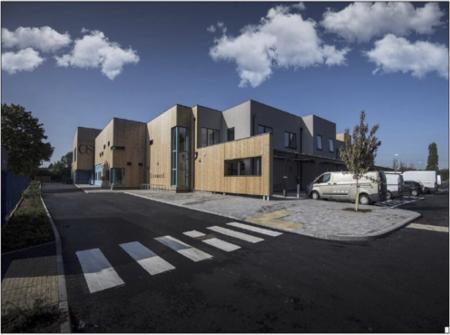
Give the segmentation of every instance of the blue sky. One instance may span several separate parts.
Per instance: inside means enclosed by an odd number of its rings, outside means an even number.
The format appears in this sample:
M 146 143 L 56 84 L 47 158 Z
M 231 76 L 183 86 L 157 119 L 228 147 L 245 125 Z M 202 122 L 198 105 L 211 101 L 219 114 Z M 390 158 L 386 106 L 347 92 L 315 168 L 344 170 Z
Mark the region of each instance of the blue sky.
M 298 115 L 316 114 L 335 122 L 339 132 L 356 124 L 360 110 L 365 110 L 369 124 L 380 123 L 378 135 L 382 142 L 377 158 L 378 164 L 391 166 L 395 153 L 405 162 L 422 168 L 426 161 L 428 144 L 434 141 L 438 145 L 441 167 L 448 167 L 448 65 L 448 3 L 429 5 L 420 11 L 427 3 L 414 3 L 413 7 L 391 8 L 360 7 L 345 3 L 289 3 L 230 3 L 4 3 L 2 7 L 2 28 L 8 29 L 9 35 L 2 34 L 2 102 L 22 104 L 44 123 L 49 140 L 55 148 L 52 162 L 71 149 L 75 126 L 103 128 L 113 116 L 143 121 L 148 121 L 176 103 L 188 105 L 200 104 L 219 109 L 225 109 L 248 99 L 254 99 Z M 18 34 L 16 28 L 38 28 L 47 26 L 59 34 L 57 39 L 50 39 L 41 31 L 47 44 L 38 44 L 24 34 Z M 77 40 L 90 36 L 106 50 L 101 59 L 96 48 L 72 50 Z M 340 23 L 346 19 L 355 23 L 350 30 Z M 328 9 L 335 15 L 323 16 Z M 58 66 L 54 56 L 60 57 Z M 16 55 L 26 49 L 26 54 Z

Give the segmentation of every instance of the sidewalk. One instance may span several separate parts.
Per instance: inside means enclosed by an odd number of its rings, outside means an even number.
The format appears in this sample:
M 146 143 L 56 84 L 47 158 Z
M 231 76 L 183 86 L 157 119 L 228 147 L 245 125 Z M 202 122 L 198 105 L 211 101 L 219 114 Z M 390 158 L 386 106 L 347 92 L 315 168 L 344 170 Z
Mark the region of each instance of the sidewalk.
M 359 206 L 362 210 L 369 208 L 370 212 L 357 212 L 344 210 L 355 206 L 351 203 L 324 201 L 317 201 L 309 199 L 289 199 L 285 200 L 279 198 L 269 201 L 256 198 L 217 194 L 206 192 L 178 193 L 161 191 L 143 190 L 128 190 L 126 191 L 116 191 L 161 202 L 228 217 L 234 220 L 240 220 L 298 234 L 329 240 L 354 241 L 362 241 L 372 239 L 381 236 L 399 228 L 420 217 L 420 213 L 399 209 L 393 209 L 376 206 Z

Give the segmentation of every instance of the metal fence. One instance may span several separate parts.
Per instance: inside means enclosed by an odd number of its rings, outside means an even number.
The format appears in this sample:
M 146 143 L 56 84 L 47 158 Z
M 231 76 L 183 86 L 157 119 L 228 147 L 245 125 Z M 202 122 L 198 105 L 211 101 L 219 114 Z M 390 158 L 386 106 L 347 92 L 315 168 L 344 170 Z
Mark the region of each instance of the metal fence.
M 12 211 L 19 201 L 23 192 L 28 186 L 30 182 L 30 178 L 27 176 L 17 176 L 13 174 L 9 171 L 2 171 L 1 174 L 1 223 L 4 224 L 5 220 L 10 213 Z

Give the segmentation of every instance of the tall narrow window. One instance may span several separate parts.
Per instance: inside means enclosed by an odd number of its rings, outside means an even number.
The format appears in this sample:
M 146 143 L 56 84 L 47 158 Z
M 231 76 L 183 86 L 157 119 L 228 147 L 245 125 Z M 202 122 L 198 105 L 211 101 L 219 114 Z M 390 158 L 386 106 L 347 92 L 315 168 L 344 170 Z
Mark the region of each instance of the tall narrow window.
M 177 184 L 177 138 L 178 128 L 174 126 L 171 130 L 171 185 L 174 186 Z
M 291 132 L 287 132 L 287 130 L 284 134 L 284 146 L 287 148 L 292 149 L 296 149 L 297 147 L 297 141 L 296 134 Z
M 228 128 L 227 131 L 227 141 L 233 141 L 235 138 L 235 129 L 233 126 L 232 128 Z
M 330 152 L 334 152 L 335 150 L 334 145 L 334 141 L 333 139 L 329 139 L 329 150 Z
M 316 138 L 316 146 L 317 150 L 322 150 L 322 137 L 321 135 L 317 135 Z

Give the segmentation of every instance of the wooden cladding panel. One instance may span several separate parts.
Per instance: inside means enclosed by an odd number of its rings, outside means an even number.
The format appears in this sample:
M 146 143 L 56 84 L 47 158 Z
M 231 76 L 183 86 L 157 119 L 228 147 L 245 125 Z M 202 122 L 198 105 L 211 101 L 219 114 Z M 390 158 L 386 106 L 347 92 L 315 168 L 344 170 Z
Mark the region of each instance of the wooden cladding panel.
M 197 149 L 198 155 L 195 164 L 195 189 L 205 191 L 232 193 L 238 194 L 259 195 L 272 195 L 272 147 L 270 134 L 265 134 Z M 262 172 L 261 176 L 224 176 L 224 161 L 233 159 L 246 158 L 249 157 L 261 157 L 261 162 Z
M 174 106 L 148 123 L 147 127 L 149 138 L 152 143 L 147 150 L 148 150 L 148 179 L 151 187 L 166 188 L 170 188 L 171 180 L 170 181 L 171 163 L 171 128 L 176 126 L 177 114 L 177 106 Z

